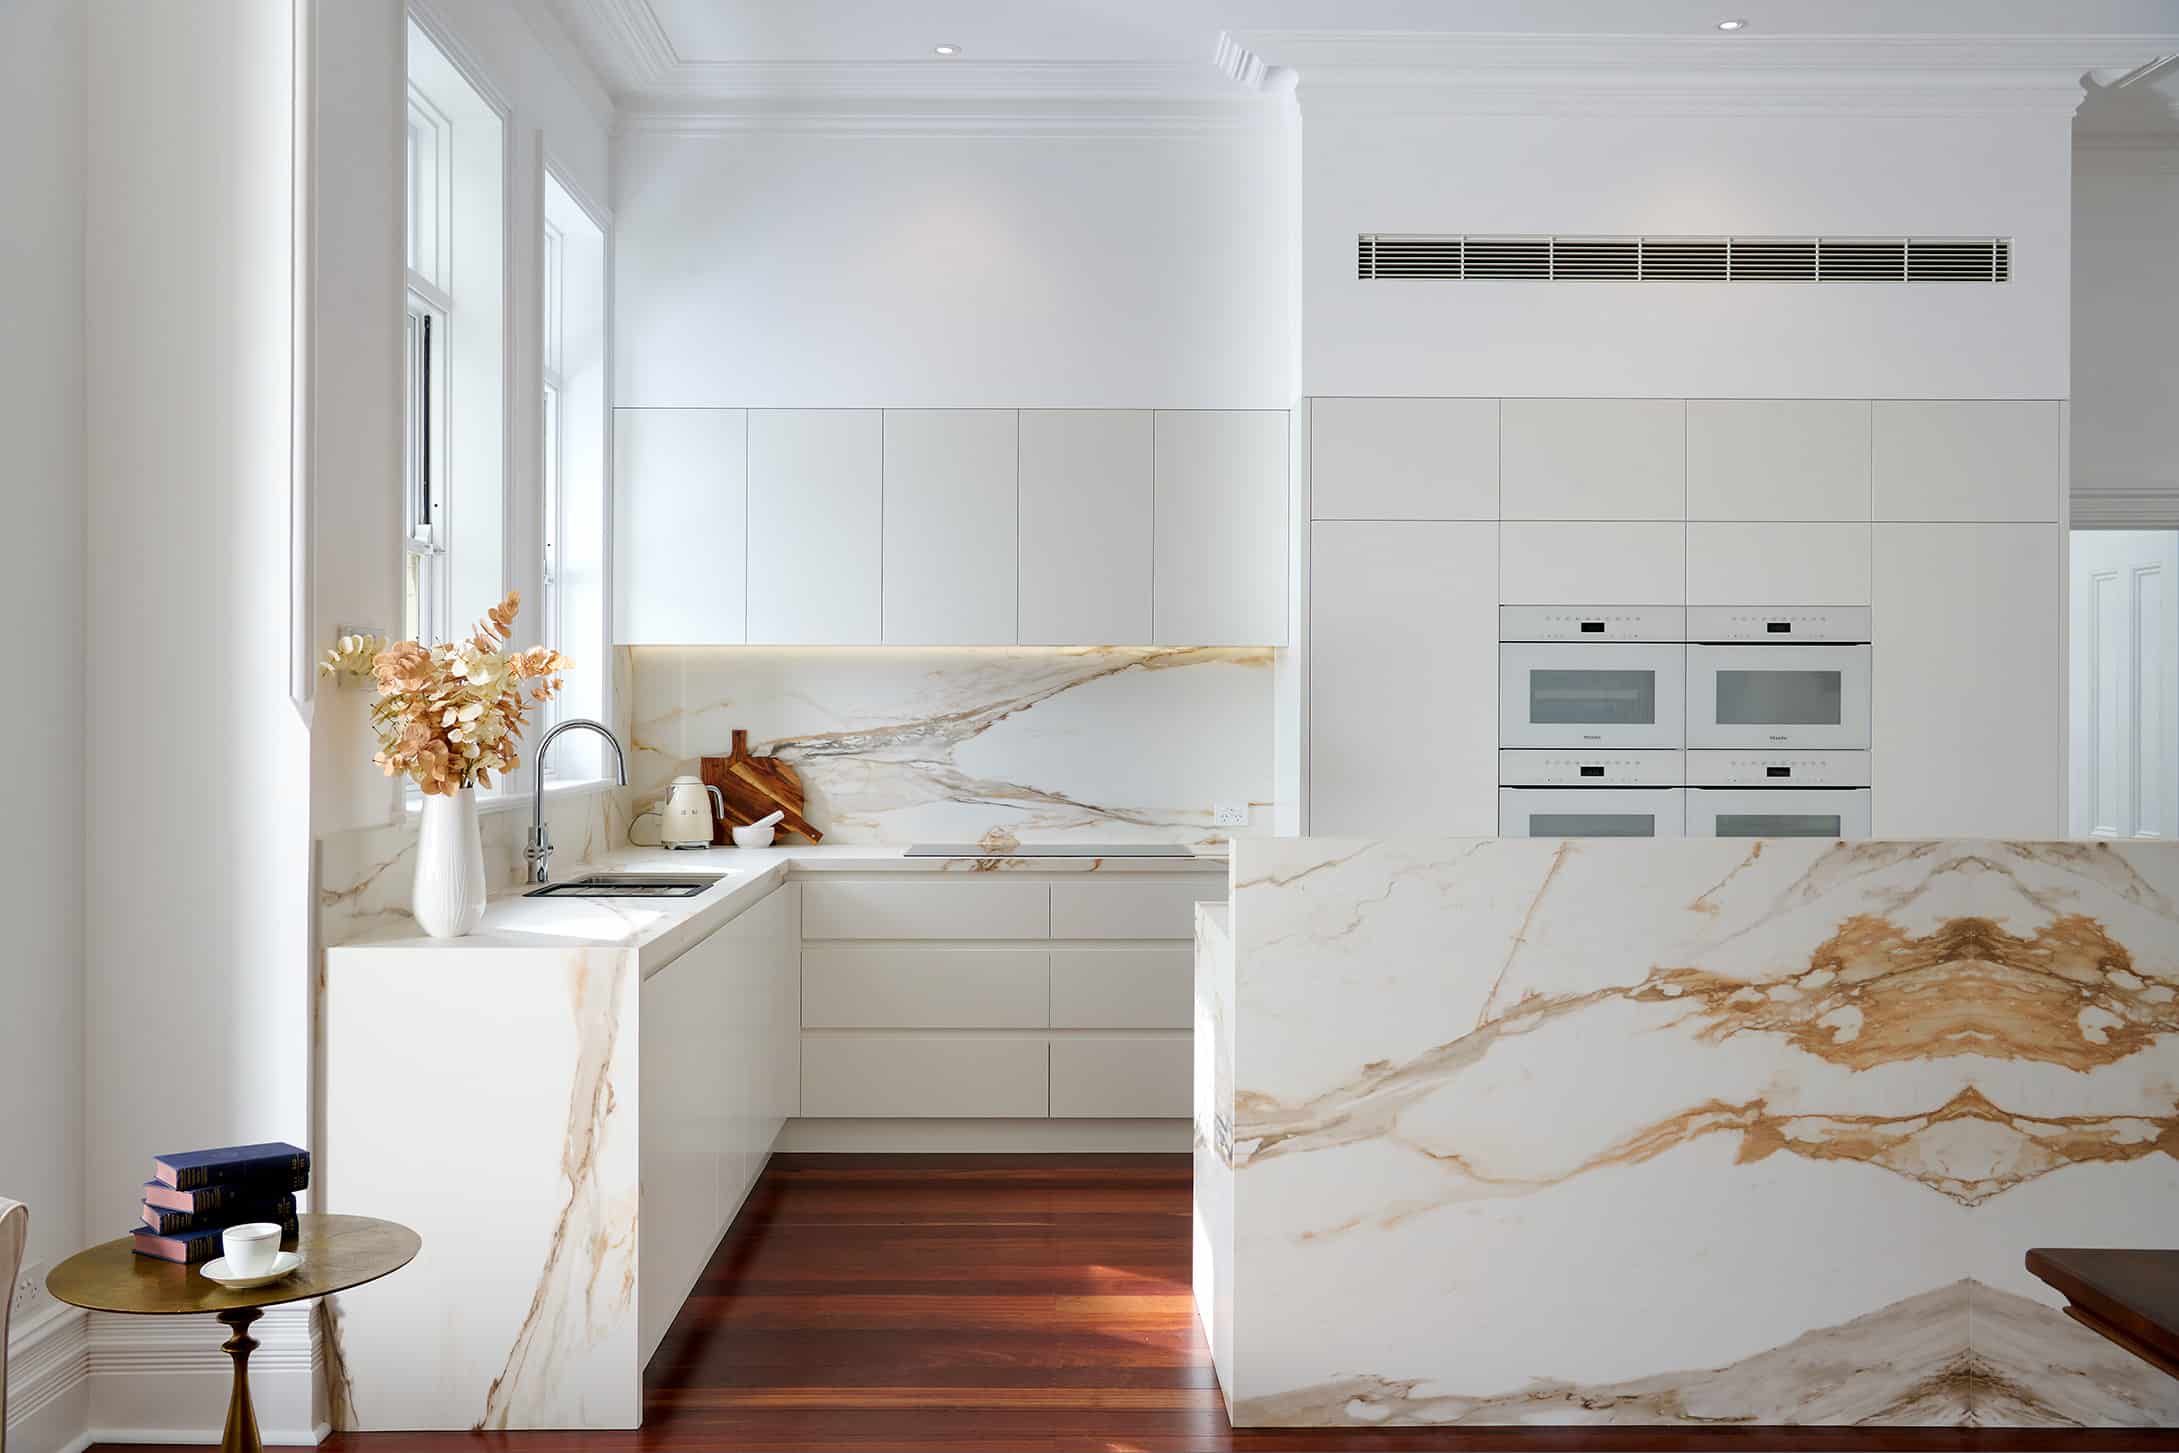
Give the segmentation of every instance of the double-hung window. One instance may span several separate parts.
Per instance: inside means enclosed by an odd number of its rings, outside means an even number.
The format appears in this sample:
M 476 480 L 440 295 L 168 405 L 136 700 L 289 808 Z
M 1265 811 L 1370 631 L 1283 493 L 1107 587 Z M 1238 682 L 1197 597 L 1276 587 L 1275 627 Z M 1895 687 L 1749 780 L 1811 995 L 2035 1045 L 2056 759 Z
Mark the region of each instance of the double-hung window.
M 447 344 L 454 306 L 449 290 L 452 128 L 445 116 L 412 84 L 408 112 L 407 291 L 405 309 L 405 391 L 403 636 L 428 642 L 444 641 L 450 632 L 450 592 L 446 502 Z

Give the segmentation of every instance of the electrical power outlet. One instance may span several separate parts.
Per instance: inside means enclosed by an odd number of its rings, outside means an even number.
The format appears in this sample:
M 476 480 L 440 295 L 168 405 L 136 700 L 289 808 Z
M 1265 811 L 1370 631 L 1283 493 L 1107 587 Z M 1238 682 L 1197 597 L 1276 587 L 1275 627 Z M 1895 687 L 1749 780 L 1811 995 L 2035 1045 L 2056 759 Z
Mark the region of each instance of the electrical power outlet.
M 1249 808 L 1247 803 L 1219 803 L 1214 806 L 1213 821 L 1215 826 L 1226 827 L 1247 827 L 1249 819 Z

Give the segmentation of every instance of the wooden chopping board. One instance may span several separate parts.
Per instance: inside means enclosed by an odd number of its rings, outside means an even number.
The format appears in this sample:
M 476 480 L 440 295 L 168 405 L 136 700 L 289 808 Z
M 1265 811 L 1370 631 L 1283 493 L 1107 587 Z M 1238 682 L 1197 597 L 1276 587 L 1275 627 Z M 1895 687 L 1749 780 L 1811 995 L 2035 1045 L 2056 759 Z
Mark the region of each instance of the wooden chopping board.
M 724 804 L 724 819 L 714 824 L 714 844 L 730 844 L 729 827 L 750 824 L 777 811 L 785 813 L 779 828 L 800 834 L 813 844 L 821 841 L 822 833 L 804 818 L 804 790 L 795 769 L 778 758 L 750 754 L 747 730 L 737 729 L 732 733 L 732 752 L 728 757 L 702 757 L 699 764 L 703 782 L 718 789 Z

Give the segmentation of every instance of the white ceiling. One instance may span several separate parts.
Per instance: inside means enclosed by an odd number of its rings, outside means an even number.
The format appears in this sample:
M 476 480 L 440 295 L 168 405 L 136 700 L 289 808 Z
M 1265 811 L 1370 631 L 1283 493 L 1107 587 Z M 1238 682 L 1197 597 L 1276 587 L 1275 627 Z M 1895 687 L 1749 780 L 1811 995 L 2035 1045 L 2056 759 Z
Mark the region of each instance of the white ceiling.
M 625 95 L 650 89 L 665 75 L 684 96 L 747 86 L 749 72 L 820 67 L 839 85 L 852 90 L 859 67 L 886 67 L 892 86 L 932 68 L 916 89 L 943 91 L 950 75 L 972 88 L 982 67 L 1023 63 L 1166 67 L 1184 77 L 1200 67 L 1208 84 L 1217 40 L 1223 31 L 1381 31 L 1474 34 L 1701 36 L 1719 40 L 1717 20 L 1744 18 L 1748 37 L 2179 35 L 2179 0 L 551 0 L 612 90 Z M 2147 83 L 2089 97 L 2079 116 L 2083 132 L 2179 134 L 2179 66 Z M 938 59 L 931 48 L 941 42 L 961 47 L 959 59 Z
M 1313 29 L 1565 34 L 1711 34 L 1719 18 L 1745 18 L 1748 34 L 2137 34 L 2179 31 L 2179 0 L 647 0 L 664 34 L 683 61 L 893 61 L 930 58 L 934 43 L 958 43 L 969 61 L 1209 61 L 1218 33 L 1230 29 Z

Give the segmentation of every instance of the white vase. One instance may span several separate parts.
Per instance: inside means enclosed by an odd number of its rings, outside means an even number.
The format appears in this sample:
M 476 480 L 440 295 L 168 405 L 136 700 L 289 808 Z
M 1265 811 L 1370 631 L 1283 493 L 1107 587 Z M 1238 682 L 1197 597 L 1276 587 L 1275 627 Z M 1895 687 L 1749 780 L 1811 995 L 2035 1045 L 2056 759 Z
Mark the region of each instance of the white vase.
M 461 937 L 473 931 L 481 920 L 487 899 L 477 801 L 474 788 L 465 787 L 452 795 L 424 795 L 412 899 L 412 913 L 425 934 L 437 938 Z

